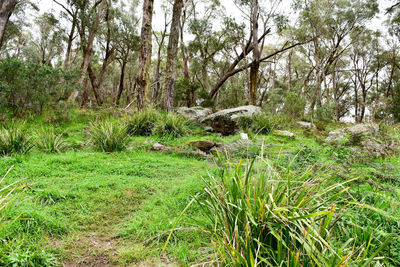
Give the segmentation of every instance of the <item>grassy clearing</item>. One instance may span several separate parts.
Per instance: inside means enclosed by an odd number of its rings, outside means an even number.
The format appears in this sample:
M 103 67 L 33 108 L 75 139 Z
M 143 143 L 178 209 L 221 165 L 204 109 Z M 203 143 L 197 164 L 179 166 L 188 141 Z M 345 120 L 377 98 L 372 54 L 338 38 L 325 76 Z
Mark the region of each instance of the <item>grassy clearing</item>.
M 18 157 L 4 157 L 0 160 L 3 171 L 13 164 L 15 169 L 9 174 L 8 183 L 24 177 L 23 183 L 29 185 L 29 189 L 18 196 L 19 206 L 13 209 L 12 215 L 19 217 L 8 226 L 5 238 L 10 241 L 14 239 L 14 244 L 8 249 L 12 252 L 10 257 L 14 259 L 20 258 L 22 263 L 25 248 L 29 247 L 32 254 L 45 259 L 51 254 L 62 261 L 91 264 L 106 262 L 128 263 L 158 258 L 157 250 L 149 250 L 145 253 L 137 251 L 143 244 L 144 240 L 150 238 L 160 230 L 166 230 L 169 224 L 164 221 L 172 219 L 180 211 L 182 196 L 189 197 L 189 193 L 199 185 L 196 173 L 201 171 L 208 163 L 186 158 L 139 151 L 108 154 L 93 152 L 69 152 L 59 155 L 37 153 Z M 192 241 L 188 238 L 180 244 L 179 250 L 188 250 Z M 143 229 L 139 232 L 128 236 L 120 233 L 132 231 L 132 229 Z M 170 256 L 180 258 L 177 251 Z M 151 229 L 143 228 L 147 221 Z M 129 221 L 129 227 L 124 224 Z
M 45 117 L 27 120 L 24 125 L 25 132 L 35 137 L 37 125 L 53 130 L 50 135 L 58 138 L 56 142 L 50 141 L 45 151 L 51 152 L 57 142 L 62 142 L 63 147 L 58 154 L 44 153 L 40 146 L 34 147 L 26 154 L 14 153 L 0 157 L 0 177 L 12 166 L 14 166 L 2 186 L 14 183 L 29 186 L 14 192 L 14 205 L 5 212 L 1 232 L 0 261 L 25 266 L 56 266 L 60 264 L 113 265 L 163 264 L 184 265 L 217 260 L 218 242 L 210 242 L 212 237 L 192 228 L 200 226 L 204 227 L 210 222 L 201 205 L 192 205 L 176 225 L 178 218 L 194 195 L 200 192 L 211 183 L 210 177 L 218 177 L 220 171 L 216 166 L 224 166 L 224 160 L 217 163 L 188 157 L 176 152 L 163 153 L 147 152 L 154 142 L 159 142 L 168 146 L 190 149 L 188 142 L 192 140 L 206 139 L 231 144 L 241 142 L 239 135 L 221 137 L 215 134 L 208 135 L 190 125 L 192 134 L 180 136 L 161 135 L 126 137 L 126 150 L 111 153 L 99 152 L 90 137 L 90 122 L 108 121 L 114 125 L 124 125 L 125 117 L 112 117 L 110 112 L 91 112 L 75 111 L 73 121 L 59 122 L 48 122 Z M 399 211 L 400 187 L 400 157 L 396 154 L 386 158 L 362 159 L 352 153 L 351 147 L 332 147 L 323 143 L 324 133 L 315 133 L 291 128 L 297 138 L 288 138 L 275 131 L 266 135 L 248 132 L 253 144 L 242 147 L 231 156 L 230 160 L 236 164 L 240 158 L 257 156 L 262 152 L 260 143 L 264 143 L 263 157 L 278 169 L 290 169 L 293 178 L 306 171 L 310 166 L 327 172 L 327 187 L 352 180 L 346 193 L 346 200 L 366 204 L 347 213 L 341 212 L 342 203 L 337 204 L 335 216 L 332 220 L 338 226 L 331 232 L 330 246 L 337 248 L 343 246 L 342 255 L 351 255 L 350 245 L 370 252 L 360 257 L 370 258 L 391 233 L 391 241 L 378 253 L 381 258 L 372 260 L 388 266 L 400 265 L 400 215 Z M 165 252 L 160 255 L 171 229 L 176 226 L 178 230 L 173 232 Z M 390 128 L 394 135 L 398 134 L 398 129 Z M 365 247 L 372 236 L 370 247 Z M 351 240 L 350 244 L 345 244 L 343 240 Z M 119 131 L 124 138 L 126 132 Z

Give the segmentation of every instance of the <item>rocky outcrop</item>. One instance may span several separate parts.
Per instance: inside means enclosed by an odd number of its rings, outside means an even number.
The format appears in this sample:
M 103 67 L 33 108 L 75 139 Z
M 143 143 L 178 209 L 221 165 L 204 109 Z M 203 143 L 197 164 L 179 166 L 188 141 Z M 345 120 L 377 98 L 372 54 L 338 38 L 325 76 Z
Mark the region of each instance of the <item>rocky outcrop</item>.
M 235 108 L 221 110 L 208 116 L 204 119 L 201 122 L 212 127 L 214 131 L 218 132 L 224 135 L 229 135 L 233 133 L 239 129 L 237 124 L 240 118 L 246 117 L 250 117 L 261 112 L 261 108 L 256 106 L 249 105 L 247 106 L 243 106 Z
M 192 108 L 185 107 L 181 107 L 177 109 L 176 113 L 188 119 L 198 122 L 202 121 L 202 120 L 212 113 L 212 112 L 210 109 L 201 107 L 190 107 Z

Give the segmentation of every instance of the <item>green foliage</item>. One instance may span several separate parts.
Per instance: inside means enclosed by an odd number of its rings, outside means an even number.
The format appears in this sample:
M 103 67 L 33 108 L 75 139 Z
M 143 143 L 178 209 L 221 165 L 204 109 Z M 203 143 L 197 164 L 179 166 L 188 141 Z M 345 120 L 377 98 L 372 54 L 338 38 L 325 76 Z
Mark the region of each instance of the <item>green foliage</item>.
M 284 109 L 286 114 L 290 116 L 295 119 L 302 118 L 303 118 L 305 109 L 306 103 L 305 99 L 295 92 L 289 92 L 286 96 Z
M 191 122 L 185 118 L 181 116 L 174 114 L 163 114 L 161 118 L 156 122 L 153 134 L 160 136 L 158 137 L 176 138 L 181 137 L 190 132 L 189 126 Z
M 244 117 L 240 118 L 238 122 L 238 126 L 244 131 L 249 132 L 256 134 L 268 134 L 275 129 L 284 129 L 290 127 L 293 123 L 293 119 L 292 117 L 282 113 L 274 115 L 264 112 L 257 114 L 250 117 Z
M 122 151 L 126 148 L 128 141 L 128 137 L 125 125 L 116 122 L 106 121 L 99 121 L 91 124 L 89 133 L 91 141 L 94 145 L 99 151 L 108 152 Z
M 270 115 L 269 115 L 265 113 L 259 113 L 261 114 L 254 115 L 250 117 L 243 117 L 239 119 L 238 124 L 241 129 L 245 131 L 254 133 L 255 134 L 267 134 L 271 132 L 274 128 L 275 127 L 274 122 Z
M 272 162 L 259 158 L 245 166 L 241 163 L 237 164 L 225 163 L 217 177 L 211 176 L 203 179 L 205 186 L 202 194 L 195 197 L 195 203 L 200 206 L 207 218 L 206 223 L 198 223 L 199 230 L 209 235 L 216 252 L 217 258 L 224 266 L 340 266 L 346 262 L 357 265 L 372 261 L 375 256 L 389 243 L 386 239 L 381 246 L 374 251 L 368 251 L 372 239 L 368 239 L 360 248 L 353 248 L 350 242 L 343 242 L 340 237 L 336 235 L 337 227 L 334 218 L 338 219 L 341 215 L 336 212 L 336 207 L 341 203 L 340 197 L 346 190 L 343 182 L 332 185 L 325 185 L 325 180 L 317 175 L 310 168 L 303 173 L 293 172 L 286 168 L 275 169 Z M 354 255 L 360 249 L 365 250 L 361 256 Z M 338 246 L 338 242 L 345 243 Z
M 64 133 L 58 134 L 55 132 L 54 128 L 43 128 L 37 132 L 35 145 L 40 151 L 50 153 L 58 153 L 62 152 L 65 148 L 66 147 L 66 143 L 62 140 L 63 134 Z
M 129 135 L 136 136 L 151 136 L 153 133 L 153 131 L 157 121 L 161 119 L 161 115 L 158 111 L 151 109 L 146 109 L 148 110 L 138 111 L 140 112 L 132 114 L 127 120 L 127 132 Z
M 316 111 L 315 116 L 318 121 L 325 122 L 329 122 L 333 120 L 335 115 L 335 109 L 334 105 L 323 104 L 321 107 L 317 107 Z
M 0 60 L 0 110 L 10 116 L 20 116 L 24 114 L 31 113 L 37 114 L 53 105 L 53 102 L 63 98 L 71 91 L 72 82 L 74 75 L 64 72 L 60 69 L 56 69 L 46 65 L 27 62 L 13 58 Z
M 0 156 L 8 155 L 16 153 L 20 154 L 24 154 L 28 152 L 33 146 L 30 138 L 28 134 L 24 128 L 24 124 L 18 125 L 13 123 L 0 129 Z

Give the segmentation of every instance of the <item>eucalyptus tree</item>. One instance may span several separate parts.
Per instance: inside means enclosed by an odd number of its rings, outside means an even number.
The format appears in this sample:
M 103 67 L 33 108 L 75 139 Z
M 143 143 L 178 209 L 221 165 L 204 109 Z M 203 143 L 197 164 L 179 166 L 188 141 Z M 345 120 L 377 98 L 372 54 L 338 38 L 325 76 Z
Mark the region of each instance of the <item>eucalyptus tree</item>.
M 153 12 L 154 0 L 143 0 L 142 18 L 142 22 L 140 40 L 140 51 L 139 66 L 138 75 L 136 79 L 137 91 L 137 106 L 139 110 L 146 108 L 146 97 L 149 87 L 149 73 L 151 61 L 152 49 L 152 22 Z
M 105 74 L 107 69 L 111 63 L 115 60 L 116 55 L 116 50 L 118 46 L 119 40 L 117 39 L 118 35 L 118 31 L 119 25 L 115 25 L 116 10 L 112 9 L 111 3 L 107 3 L 105 7 L 104 14 L 104 23 L 100 24 L 102 28 L 98 30 L 98 31 L 96 40 L 100 49 L 98 49 L 102 57 L 102 62 L 100 67 L 98 71 L 96 71 L 96 62 L 90 60 L 89 64 L 87 69 L 89 78 L 91 83 L 92 90 L 98 105 L 102 105 L 103 101 L 104 101 L 101 92 L 101 87 L 104 81 Z M 84 106 L 86 104 L 88 93 L 87 87 L 86 86 L 82 96 L 81 106 Z
M 174 2 L 173 9 L 171 25 L 169 35 L 168 47 L 167 52 L 166 73 L 165 80 L 165 84 L 163 92 L 162 107 L 165 111 L 171 112 L 173 111 L 174 103 L 175 89 L 175 85 L 177 73 L 177 56 L 180 32 L 180 24 L 183 5 L 183 0 L 175 0 Z
M 96 1 L 92 0 L 77 0 L 75 1 L 71 1 L 71 4 L 75 6 L 78 10 L 78 20 L 77 27 L 80 38 L 80 46 L 81 48 L 83 61 L 81 67 L 81 74 L 79 79 L 78 84 L 82 85 L 86 84 L 84 79 L 87 79 L 87 74 L 90 61 L 93 51 L 93 46 L 95 38 L 98 32 L 100 23 L 103 16 L 103 12 L 106 5 L 107 0 L 102 0 Z M 76 100 L 80 91 L 75 90 L 70 97 L 71 100 Z M 87 90 L 85 85 L 84 91 Z M 98 97 L 97 99 L 99 103 L 100 102 Z
M 64 47 L 65 36 L 65 32 L 61 25 L 59 20 L 51 13 L 44 13 L 35 19 L 36 26 L 37 24 L 39 28 L 39 36 L 37 40 L 33 41 L 34 46 L 38 49 L 40 57 L 40 63 L 52 66 L 52 60 L 62 54 Z
M 378 5 L 376 0 L 341 0 L 337 1 L 323 0 L 296 0 L 294 3 L 295 10 L 299 11 L 299 21 L 297 25 L 297 38 L 301 39 L 308 38 L 312 38 L 312 41 L 303 52 L 313 69 L 313 75 L 315 82 L 314 89 L 315 87 L 314 95 L 310 109 L 312 115 L 315 107 L 322 107 L 324 95 L 327 103 L 331 100 L 331 94 L 327 80 L 327 76 L 336 74 L 336 69 L 337 63 L 345 54 L 351 45 L 349 41 L 349 36 L 363 33 L 359 29 L 363 26 L 377 14 L 378 10 Z M 333 90 L 339 88 L 334 85 Z M 338 104 L 335 109 L 339 109 Z M 337 92 L 332 93 L 337 95 Z
M 76 37 L 76 33 L 78 21 L 78 11 L 79 13 L 78 5 L 74 4 L 74 0 L 68 0 L 64 3 L 58 0 L 53 0 L 53 2 L 60 6 L 62 10 L 61 12 L 61 16 L 67 19 L 70 23 L 71 24 L 70 29 L 68 35 L 66 52 L 64 58 L 63 69 L 68 71 L 70 63 L 70 59 L 72 48 L 73 42 Z
M 116 58 L 120 65 L 120 73 L 118 89 L 117 95 L 115 101 L 116 106 L 118 106 L 120 102 L 121 96 L 124 91 L 125 77 L 125 73 L 128 63 L 133 61 L 137 56 L 137 52 L 139 48 L 139 38 L 137 34 L 136 28 L 138 21 L 134 14 L 132 10 L 128 13 L 124 13 L 120 10 L 116 10 L 117 27 L 116 32 L 117 36 L 116 37 L 117 42 L 116 51 Z
M 2 46 L 4 33 L 10 17 L 17 4 L 21 1 L 19 0 L 2 0 L 0 3 L 0 50 Z

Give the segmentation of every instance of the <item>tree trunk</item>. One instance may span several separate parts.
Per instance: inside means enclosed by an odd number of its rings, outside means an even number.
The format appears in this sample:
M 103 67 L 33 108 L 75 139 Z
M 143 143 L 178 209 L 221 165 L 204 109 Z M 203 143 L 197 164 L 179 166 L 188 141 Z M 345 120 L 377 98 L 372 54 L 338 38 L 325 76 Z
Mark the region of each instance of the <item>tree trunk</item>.
M 164 92 L 163 97 L 162 108 L 169 112 L 173 112 L 174 99 L 174 95 L 176 76 L 176 68 L 178 47 L 179 39 L 180 21 L 183 5 L 183 0 L 174 0 L 173 12 L 172 21 L 170 31 L 168 46 L 167 54 L 166 73 L 166 79 Z
M 87 75 L 88 67 L 90 63 L 90 60 L 93 48 L 93 44 L 96 33 L 98 28 L 105 4 L 108 0 L 102 0 L 98 6 L 97 8 L 97 12 L 95 20 L 93 24 L 90 28 L 88 39 L 86 45 L 87 46 L 83 48 L 83 61 L 81 69 L 81 75 L 78 84 L 83 84 L 84 81 Z M 79 92 L 76 90 L 74 90 L 70 97 L 70 101 L 75 101 L 78 96 Z M 84 25 L 82 25 L 82 32 L 80 32 L 82 42 L 84 39 L 84 33 L 85 35 Z
M 88 82 L 88 77 L 86 77 L 84 83 L 82 97 L 81 101 L 81 105 L 80 107 L 82 108 L 86 106 L 89 96 L 88 87 L 89 83 Z
M 7 24 L 12 13 L 12 12 L 19 1 L 17 0 L 2 0 L 0 4 L 0 49 L 1 49 L 3 42 L 4 35 Z
M 258 73 L 260 62 L 259 64 L 260 55 L 258 39 L 258 0 L 252 0 L 252 17 L 251 21 L 252 27 L 252 36 L 254 49 L 253 50 L 253 62 L 250 68 L 250 77 L 249 100 L 249 104 L 252 105 L 256 105 L 257 96 L 258 82 Z
M 154 0 L 144 0 L 143 5 L 143 9 L 141 35 L 140 55 L 138 75 L 136 81 L 138 86 L 137 99 L 137 106 L 139 110 L 145 109 L 146 105 L 145 101 L 149 85 L 148 78 L 149 80 L 149 72 L 151 60 L 152 48 L 152 20 Z
M 293 50 L 291 50 L 288 55 L 288 67 L 287 65 L 288 69 L 288 92 L 291 92 L 292 90 L 292 65 L 291 67 L 292 63 L 292 58 Z
M 68 36 L 67 48 L 66 51 L 65 58 L 63 64 L 63 69 L 66 70 L 68 69 L 69 65 L 70 57 L 72 46 L 72 44 L 74 37 L 77 21 L 76 14 L 75 17 L 72 18 L 72 24 L 70 32 Z
M 157 58 L 157 64 L 155 69 L 155 73 L 154 84 L 152 95 L 153 104 L 157 103 L 159 95 L 161 91 L 161 84 L 160 79 L 161 75 L 160 71 L 161 61 L 161 53 L 164 42 L 166 36 L 168 24 L 165 16 L 165 20 L 164 29 L 162 33 L 161 39 L 158 43 L 158 41 L 157 37 L 156 37 L 158 45 Z
M 102 105 L 102 101 L 99 93 L 100 85 L 99 87 L 99 82 L 96 82 L 96 78 L 93 70 L 91 67 L 90 63 L 89 62 L 88 69 L 87 68 L 89 76 L 92 85 L 92 89 L 97 103 L 100 107 Z
M 118 93 L 116 101 L 116 106 L 119 106 L 120 98 L 124 89 L 124 83 L 125 69 L 127 62 L 126 60 L 123 60 L 121 67 L 121 71 L 119 85 Z

